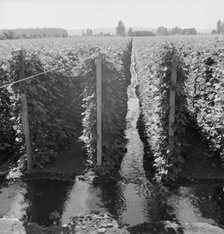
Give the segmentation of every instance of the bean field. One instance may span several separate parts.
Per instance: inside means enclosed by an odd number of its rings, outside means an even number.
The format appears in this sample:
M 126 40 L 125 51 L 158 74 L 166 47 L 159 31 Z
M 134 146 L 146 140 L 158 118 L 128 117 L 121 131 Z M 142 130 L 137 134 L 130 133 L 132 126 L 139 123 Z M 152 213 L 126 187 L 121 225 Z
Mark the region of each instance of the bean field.
M 186 233 L 182 230 L 191 230 L 193 224 L 199 230 L 199 222 L 210 226 L 202 228 L 218 228 L 210 233 L 219 233 L 224 224 L 223 204 L 224 148 L 224 39 L 213 36 L 172 36 L 168 37 L 79 37 L 55 39 L 0 40 L 0 169 L 2 180 L 0 187 L 0 201 L 5 203 L 0 213 L 0 218 L 6 217 L 17 218 L 21 221 L 32 222 L 45 226 L 68 224 L 71 217 L 76 216 L 76 231 L 87 228 L 79 218 L 93 211 L 110 213 L 123 229 L 132 233 L 142 233 L 135 230 L 146 230 L 150 233 Z M 100 146 L 102 153 L 102 164 L 98 165 L 98 141 L 97 64 L 99 55 L 101 59 L 102 93 L 101 117 L 102 141 Z M 21 98 L 26 95 L 28 119 L 24 120 L 24 104 Z M 28 122 L 30 152 L 28 156 L 26 133 L 25 122 Z M 50 206 L 46 204 L 55 197 L 55 201 Z M 37 206 L 41 203 L 45 204 L 46 209 Z M 14 195 L 7 198 L 7 191 Z M 12 199 L 17 206 L 10 206 Z M 154 232 L 155 228 L 161 232 Z

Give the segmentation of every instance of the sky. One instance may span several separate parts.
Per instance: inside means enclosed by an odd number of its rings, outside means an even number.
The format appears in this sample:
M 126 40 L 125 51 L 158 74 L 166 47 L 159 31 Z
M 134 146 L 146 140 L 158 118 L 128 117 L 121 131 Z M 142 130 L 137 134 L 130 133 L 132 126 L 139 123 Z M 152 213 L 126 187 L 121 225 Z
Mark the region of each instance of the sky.
M 120 19 L 127 26 L 156 28 L 162 25 L 169 28 L 177 26 L 182 28 L 193 27 L 197 29 L 214 29 L 218 20 L 224 21 L 224 0 L 0 0 L 0 29 L 26 28 L 45 27 L 59 27 L 67 29 L 80 29 L 106 27 L 116 27 Z

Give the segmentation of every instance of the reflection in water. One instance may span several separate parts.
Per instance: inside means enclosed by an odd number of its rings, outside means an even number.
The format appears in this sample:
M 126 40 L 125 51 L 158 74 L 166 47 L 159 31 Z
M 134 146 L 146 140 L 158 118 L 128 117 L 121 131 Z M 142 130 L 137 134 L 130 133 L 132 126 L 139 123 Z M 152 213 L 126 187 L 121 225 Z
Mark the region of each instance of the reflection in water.
M 44 224 L 48 226 L 53 224 L 54 221 L 59 223 L 61 216 L 63 212 L 64 206 L 65 201 L 67 200 L 68 194 L 72 186 L 72 182 L 43 180 L 41 181 L 31 181 L 27 182 L 28 187 L 27 188 L 26 199 L 29 204 L 27 211 L 27 215 L 29 220 L 34 221 L 40 224 Z
M 148 221 L 147 214 L 145 214 L 144 210 L 145 210 L 143 206 L 144 206 L 144 197 L 140 196 L 139 195 L 138 190 L 136 190 L 136 185 L 132 183 L 127 183 L 129 184 L 125 184 L 125 186 L 123 190 L 123 192 L 125 199 L 126 209 L 122 212 L 121 217 L 121 222 L 124 223 L 132 225 L 132 226 L 137 224 L 139 223 L 146 222 Z
M 102 193 L 101 194 L 101 198 L 104 205 L 111 214 L 118 220 L 120 219 L 121 215 L 124 211 L 126 208 L 126 204 L 123 192 L 123 188 L 124 186 L 123 184 L 118 182 L 113 182 L 115 183 L 109 183 L 101 185 L 100 188 Z
M 0 190 L 0 216 L 14 217 L 22 219 L 26 216 L 30 220 L 48 226 L 55 222 L 63 224 L 69 222 L 71 216 L 82 215 L 91 211 L 108 211 L 123 224 L 128 224 L 131 226 L 145 222 L 158 222 L 164 220 L 177 221 L 183 224 L 186 222 L 202 222 L 212 224 L 224 225 L 224 197 L 223 186 L 218 186 L 206 184 L 194 185 L 187 187 L 182 186 L 175 189 L 169 189 L 169 196 L 158 186 L 154 185 L 150 187 L 150 194 L 146 197 L 144 193 L 138 193 L 142 190 L 138 184 L 120 182 L 96 186 L 77 180 L 76 183 L 45 180 L 43 181 L 38 181 L 6 183 L 1 185 Z
M 213 185 L 209 184 L 203 184 L 199 185 L 196 185 L 192 186 L 193 194 L 193 205 L 199 208 L 201 215 L 205 218 L 211 218 L 218 224 L 224 225 L 224 193 L 223 188 L 224 185 L 215 186 L 213 183 Z
M 180 223 L 191 222 L 199 222 L 211 224 L 216 225 L 224 225 L 224 199 L 223 201 L 224 196 L 223 187 L 219 186 L 211 185 L 203 183 L 205 184 L 196 184 L 189 187 L 180 186 L 178 189 L 170 190 L 171 194 L 168 200 L 169 205 L 173 207 L 173 211 Z
M 158 222 L 162 220 L 168 220 L 173 221 L 171 220 L 176 220 L 170 213 L 170 211 L 171 207 L 167 205 L 167 194 L 165 190 L 158 185 L 154 185 L 151 189 L 151 196 L 146 199 L 145 202 L 145 210 L 148 214 L 148 222 Z
M 200 219 L 200 215 L 199 211 L 196 207 L 192 205 L 191 198 L 187 196 L 190 192 L 189 188 L 185 187 L 180 187 L 177 192 L 176 194 L 172 194 L 168 201 L 169 204 L 173 207 L 173 211 L 180 223 L 191 222 L 198 222 L 203 221 L 198 219 Z
M 91 184 L 80 181 L 77 180 L 73 187 L 69 196 L 66 202 L 65 201 L 64 211 L 62 217 L 62 223 L 68 223 L 70 219 L 71 216 L 76 216 L 83 215 L 91 211 L 107 211 L 104 207 L 102 202 L 101 199 L 101 191 L 99 187 L 95 187 Z
M 26 209 L 28 206 L 27 202 L 25 200 L 24 195 L 26 192 L 26 185 L 21 182 L 10 182 L 8 183 L 3 183 L 0 187 L 0 218 L 3 218 L 4 216 L 12 218 L 15 217 L 22 218 L 24 217 L 26 213 Z

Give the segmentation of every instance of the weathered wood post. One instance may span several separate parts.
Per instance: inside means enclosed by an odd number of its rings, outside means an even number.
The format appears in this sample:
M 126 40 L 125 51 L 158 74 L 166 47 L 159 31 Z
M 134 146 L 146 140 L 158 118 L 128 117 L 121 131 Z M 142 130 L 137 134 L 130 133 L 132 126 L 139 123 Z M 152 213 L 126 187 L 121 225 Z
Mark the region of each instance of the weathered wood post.
M 175 55 L 172 62 L 171 73 L 171 78 L 170 95 L 170 101 L 169 118 L 169 143 L 172 147 L 174 143 L 174 132 L 175 114 L 175 101 L 176 89 L 177 71 L 177 59 Z
M 22 123 L 24 132 L 26 149 L 27 159 L 27 169 L 30 170 L 32 169 L 32 153 L 30 137 L 29 125 L 28 112 L 27 98 L 26 91 L 23 84 L 20 84 L 21 88 L 21 94 L 22 112 Z M 20 80 L 24 78 L 24 51 L 22 50 L 20 50 Z
M 97 106 L 97 166 L 102 166 L 102 56 L 100 53 L 98 57 L 97 56 L 96 71 L 96 88 Z

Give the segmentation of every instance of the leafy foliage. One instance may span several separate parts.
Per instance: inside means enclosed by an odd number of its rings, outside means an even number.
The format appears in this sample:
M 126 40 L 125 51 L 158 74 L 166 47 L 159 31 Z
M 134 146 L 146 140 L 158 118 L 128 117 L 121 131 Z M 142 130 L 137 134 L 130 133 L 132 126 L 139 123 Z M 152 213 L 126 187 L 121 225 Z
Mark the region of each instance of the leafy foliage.
M 14 98 L 10 98 L 10 92 L 6 88 L 2 88 L 0 94 L 0 146 L 0 162 L 3 162 L 8 159 L 8 156 L 13 155 L 17 147 L 16 140 L 16 133 L 14 129 L 13 128 L 13 124 L 14 120 L 12 110 L 14 102 Z M 9 73 L 8 72 L 8 63 L 4 62 L 0 62 L 0 86 L 5 84 L 5 83 L 10 81 Z
M 187 85 L 188 89 L 189 105 L 192 116 L 197 123 L 199 128 L 210 147 L 210 150 L 218 155 L 223 165 L 224 159 L 224 121 L 223 117 L 224 105 L 224 83 L 223 79 L 224 71 L 223 67 L 224 63 L 224 50 L 219 44 L 212 41 L 208 41 L 202 45 L 198 40 L 196 43 L 190 43 L 181 44 L 180 49 L 188 67 L 190 79 Z
M 68 56 L 49 56 L 41 61 L 39 53 L 29 53 L 28 51 L 24 51 L 23 62 L 24 60 L 24 77 L 27 77 L 44 72 L 46 65 L 48 69 L 50 68 L 61 67 L 61 68 L 51 72 L 40 75 L 37 79 L 32 79 L 12 86 L 13 90 L 12 94 L 15 98 L 15 102 L 12 109 L 13 117 L 15 121 L 13 127 L 16 132 L 17 139 L 24 145 L 22 122 L 21 104 L 20 97 L 21 93 L 26 92 L 28 105 L 29 122 L 33 156 L 34 165 L 41 167 L 46 163 L 54 159 L 58 151 L 74 141 L 81 135 L 81 114 L 82 110 L 81 105 L 81 87 L 80 89 L 81 81 L 77 74 L 81 74 L 81 68 L 77 67 L 77 56 L 71 52 Z M 13 55 L 12 60 L 9 60 L 9 73 L 11 80 L 15 81 L 21 79 L 21 54 L 16 51 Z M 47 64 L 44 63 L 46 59 Z

